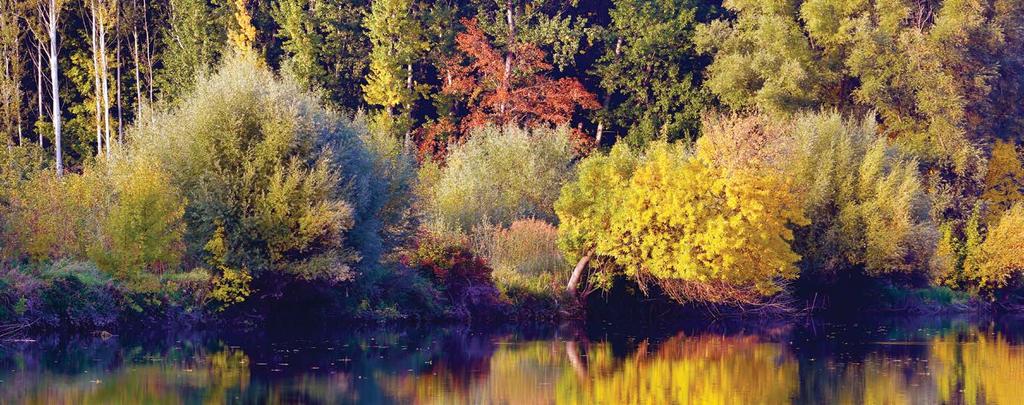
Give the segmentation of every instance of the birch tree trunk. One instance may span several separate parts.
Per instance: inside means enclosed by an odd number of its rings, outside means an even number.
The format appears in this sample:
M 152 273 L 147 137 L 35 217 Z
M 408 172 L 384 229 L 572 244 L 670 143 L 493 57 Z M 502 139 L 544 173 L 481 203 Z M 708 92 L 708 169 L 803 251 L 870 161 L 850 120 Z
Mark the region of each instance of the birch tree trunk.
M 134 65 L 134 73 L 136 97 L 135 114 L 135 118 L 136 122 L 141 119 L 142 88 L 141 85 L 140 63 L 141 63 L 139 51 L 139 36 L 137 20 L 133 20 L 133 30 L 132 34 L 133 38 L 132 53 Z M 137 7 L 135 7 L 133 11 L 137 11 Z
M 107 4 L 101 0 L 96 0 L 100 10 L 99 31 L 99 42 L 102 87 L 104 114 L 104 134 L 105 154 L 109 158 L 110 148 L 110 135 L 111 131 L 109 85 L 108 77 L 109 67 L 107 57 L 106 39 L 107 21 Z
M 37 121 L 42 120 L 45 115 L 43 108 L 43 77 L 42 72 L 43 68 L 42 61 L 42 53 L 43 55 L 41 40 L 40 42 L 37 37 L 37 58 L 36 62 L 37 74 L 36 80 L 37 86 L 37 98 L 38 116 Z M 43 146 L 43 139 L 41 131 L 37 131 L 38 142 L 41 149 Z
M 98 32 L 95 0 L 90 1 L 91 12 L 90 15 L 91 45 L 93 68 L 95 118 L 96 144 L 97 156 L 103 155 L 102 118 L 100 96 L 101 92 L 100 88 L 101 86 L 99 56 L 98 41 Z
M 40 13 L 45 15 L 44 22 L 49 37 L 49 61 L 52 108 L 51 114 L 54 131 L 55 159 L 55 168 L 58 179 L 63 177 L 62 142 L 62 116 L 59 91 L 58 40 L 58 28 L 61 3 L 57 0 L 41 0 Z

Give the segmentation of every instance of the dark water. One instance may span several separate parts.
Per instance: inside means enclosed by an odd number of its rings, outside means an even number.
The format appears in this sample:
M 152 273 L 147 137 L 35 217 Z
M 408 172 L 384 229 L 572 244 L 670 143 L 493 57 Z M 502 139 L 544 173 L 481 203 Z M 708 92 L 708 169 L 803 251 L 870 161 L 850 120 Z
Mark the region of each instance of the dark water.
M 454 327 L 359 329 L 325 326 L 314 332 L 283 328 L 253 333 L 197 333 L 178 336 L 51 337 L 32 342 L 0 342 L 0 403 L 100 403 L 398 403 L 627 404 L 631 403 L 758 404 L 799 403 L 903 404 L 907 403 L 1024 404 L 1024 321 L 1007 319 L 980 321 L 935 317 L 851 323 L 798 322 L 767 325 L 703 324 L 660 330 L 597 328 L 586 331 L 502 329 L 485 331 Z

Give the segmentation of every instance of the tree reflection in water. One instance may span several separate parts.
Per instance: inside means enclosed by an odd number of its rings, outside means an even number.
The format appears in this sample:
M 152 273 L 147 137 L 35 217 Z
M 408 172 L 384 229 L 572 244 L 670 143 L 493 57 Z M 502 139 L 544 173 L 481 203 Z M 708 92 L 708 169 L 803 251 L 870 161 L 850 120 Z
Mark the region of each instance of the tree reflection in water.
M 690 326 L 681 332 L 616 334 L 605 331 L 586 333 L 545 332 L 473 331 L 464 328 L 392 329 L 305 334 L 300 338 L 286 336 L 208 335 L 146 339 L 119 337 L 107 340 L 88 337 L 47 339 L 32 343 L 0 344 L 0 403 L 404 403 L 649 404 L 910 403 L 1014 404 L 1024 397 L 1024 351 L 1021 322 L 1007 321 L 980 324 L 957 320 L 894 320 L 864 324 L 815 324 L 734 330 Z

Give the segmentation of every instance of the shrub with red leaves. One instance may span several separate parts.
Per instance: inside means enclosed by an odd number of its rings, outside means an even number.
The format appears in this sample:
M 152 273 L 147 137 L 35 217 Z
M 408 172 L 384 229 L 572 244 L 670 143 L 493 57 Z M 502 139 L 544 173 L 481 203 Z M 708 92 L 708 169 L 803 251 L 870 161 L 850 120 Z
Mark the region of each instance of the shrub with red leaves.
M 415 252 L 405 258 L 406 265 L 418 268 L 432 278 L 446 294 L 450 305 L 450 315 L 454 318 L 465 320 L 490 321 L 505 313 L 506 304 L 500 299 L 500 293 L 494 285 L 491 275 L 492 270 L 483 259 L 474 255 L 466 245 L 465 241 L 425 233 L 420 235 Z

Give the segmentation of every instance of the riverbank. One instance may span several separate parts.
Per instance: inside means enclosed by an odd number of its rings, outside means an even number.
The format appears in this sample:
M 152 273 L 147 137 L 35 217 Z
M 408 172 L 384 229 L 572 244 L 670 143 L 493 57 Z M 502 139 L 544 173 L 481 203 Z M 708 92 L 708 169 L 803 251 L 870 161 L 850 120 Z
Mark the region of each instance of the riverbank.
M 943 287 L 901 288 L 884 282 L 862 288 L 861 295 L 815 293 L 809 297 L 792 298 L 781 305 L 762 307 L 712 305 L 705 303 L 679 304 L 655 286 L 641 293 L 635 285 L 621 280 L 605 291 L 590 293 L 582 303 L 564 294 L 532 294 L 520 291 L 509 294 L 490 289 L 485 296 L 478 291 L 459 301 L 439 298 L 435 304 L 443 306 L 430 313 L 402 312 L 419 307 L 357 308 L 353 310 L 343 298 L 344 291 L 338 290 L 313 294 L 308 286 L 293 286 L 296 293 L 285 290 L 282 296 L 253 299 L 223 311 L 205 299 L 201 290 L 189 285 L 187 279 L 168 278 L 157 291 L 144 294 L 135 293 L 84 263 L 60 263 L 51 267 L 8 272 L 0 280 L 0 338 L 26 338 L 56 332 L 115 334 L 135 330 L 186 330 L 212 328 L 255 330 L 271 325 L 326 324 L 368 325 L 436 324 L 550 326 L 565 324 L 655 324 L 669 320 L 731 319 L 740 321 L 789 320 L 818 316 L 828 319 L 844 319 L 854 316 L 931 315 L 1020 313 L 1020 297 L 1012 296 L 1001 302 L 991 302 Z

